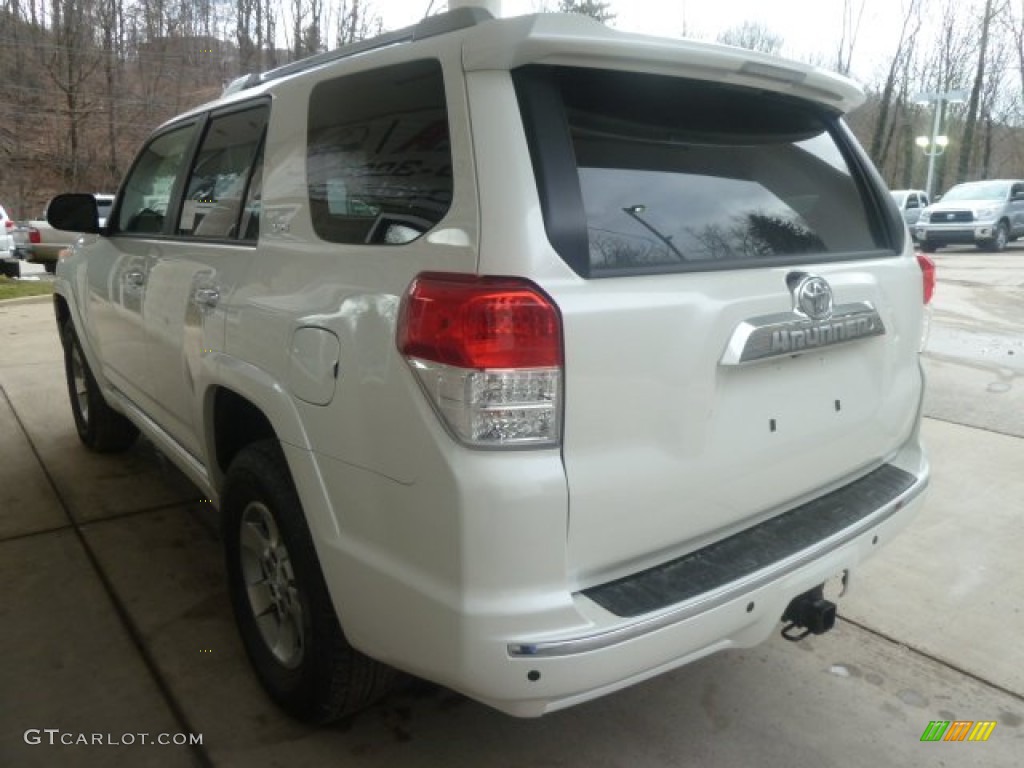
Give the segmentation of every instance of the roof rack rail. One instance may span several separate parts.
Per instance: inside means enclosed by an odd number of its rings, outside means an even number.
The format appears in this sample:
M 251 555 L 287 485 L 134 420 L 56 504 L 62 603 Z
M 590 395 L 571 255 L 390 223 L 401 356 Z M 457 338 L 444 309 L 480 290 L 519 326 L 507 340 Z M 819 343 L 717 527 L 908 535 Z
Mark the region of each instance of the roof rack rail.
M 454 10 L 427 17 L 414 25 L 307 57 L 262 73 L 247 74 L 233 80 L 225 88 L 221 96 L 226 96 L 261 84 L 365 52 L 407 42 L 411 42 L 471 27 L 495 17 L 487 10 L 480 7 L 462 7 Z

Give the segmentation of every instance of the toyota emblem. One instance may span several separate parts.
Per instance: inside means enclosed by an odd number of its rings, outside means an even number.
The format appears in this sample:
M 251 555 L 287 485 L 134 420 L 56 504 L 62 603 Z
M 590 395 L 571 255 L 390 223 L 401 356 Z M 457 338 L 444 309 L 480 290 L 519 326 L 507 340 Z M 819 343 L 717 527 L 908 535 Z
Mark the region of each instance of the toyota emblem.
M 825 321 L 831 318 L 833 310 L 833 294 L 830 286 L 824 278 L 809 275 L 800 280 L 793 291 L 795 308 L 800 313 L 815 321 Z

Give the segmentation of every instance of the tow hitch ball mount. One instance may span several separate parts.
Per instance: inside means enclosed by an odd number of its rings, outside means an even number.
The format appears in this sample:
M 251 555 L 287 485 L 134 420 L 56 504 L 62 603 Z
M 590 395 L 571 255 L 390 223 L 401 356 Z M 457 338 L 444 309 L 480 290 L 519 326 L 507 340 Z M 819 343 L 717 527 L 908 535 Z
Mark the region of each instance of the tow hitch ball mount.
M 791 601 L 782 617 L 782 621 L 786 623 L 781 632 L 784 638 L 792 642 L 798 642 L 811 634 L 820 635 L 832 629 L 835 623 L 837 609 L 836 604 L 824 598 L 824 584 L 798 596 Z

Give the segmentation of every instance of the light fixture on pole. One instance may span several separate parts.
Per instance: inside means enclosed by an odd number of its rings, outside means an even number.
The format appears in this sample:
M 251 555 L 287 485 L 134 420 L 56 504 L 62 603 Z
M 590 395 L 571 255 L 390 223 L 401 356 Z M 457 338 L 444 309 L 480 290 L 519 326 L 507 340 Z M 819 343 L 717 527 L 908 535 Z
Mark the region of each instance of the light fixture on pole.
M 646 206 L 642 204 L 638 204 L 622 208 L 622 211 L 632 218 L 649 231 L 663 243 L 680 261 L 685 260 L 682 253 L 678 249 L 672 241 L 672 237 L 664 234 L 641 216 L 646 210 Z
M 934 137 L 934 141 L 928 136 L 922 135 L 915 138 L 915 144 L 922 149 L 926 157 L 937 156 L 941 156 L 944 152 L 949 143 L 948 137 L 944 135 L 939 135 Z
M 930 202 L 933 197 L 934 176 L 935 168 L 935 158 L 943 154 L 949 142 L 948 137 L 939 135 L 940 125 L 942 116 L 943 102 L 950 103 L 961 103 L 966 101 L 967 95 L 967 90 L 954 90 L 940 93 L 923 93 L 915 96 L 914 101 L 918 104 L 926 104 L 934 102 L 934 114 L 930 137 L 921 136 L 916 139 L 915 143 L 923 149 L 928 159 L 928 171 L 926 185 L 926 192 Z

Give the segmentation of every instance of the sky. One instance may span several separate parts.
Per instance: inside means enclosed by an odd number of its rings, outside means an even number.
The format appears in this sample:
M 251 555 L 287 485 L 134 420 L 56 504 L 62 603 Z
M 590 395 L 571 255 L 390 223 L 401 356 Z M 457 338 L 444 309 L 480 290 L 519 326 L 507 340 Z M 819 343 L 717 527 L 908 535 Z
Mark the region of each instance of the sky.
M 665 36 L 681 36 L 683 31 L 706 40 L 714 40 L 719 33 L 748 21 L 759 22 L 784 40 L 782 55 L 797 59 L 834 62 L 841 32 L 844 4 L 843 0 L 611 0 L 610 7 L 616 15 L 610 26 L 626 31 Z M 864 11 L 854 49 L 852 76 L 864 82 L 874 79 L 888 64 L 898 39 L 903 0 L 853 0 L 852 5 L 858 6 L 863 2 Z M 431 0 L 370 0 L 370 4 L 382 17 L 387 28 L 392 29 L 408 25 L 421 18 L 431 4 Z M 511 16 L 535 12 L 541 0 L 503 0 L 503 16 Z M 433 0 L 434 7 L 441 5 L 443 0 Z M 558 0 L 549 0 L 553 7 Z

